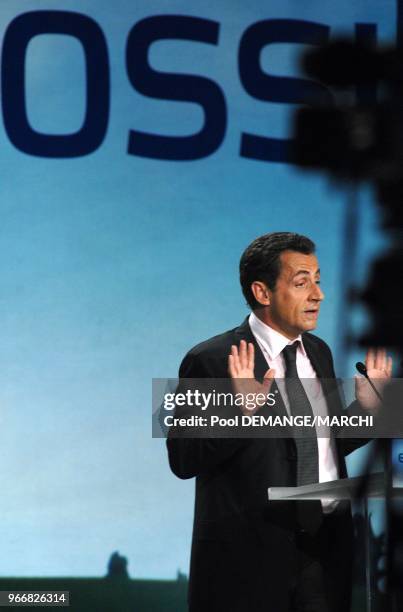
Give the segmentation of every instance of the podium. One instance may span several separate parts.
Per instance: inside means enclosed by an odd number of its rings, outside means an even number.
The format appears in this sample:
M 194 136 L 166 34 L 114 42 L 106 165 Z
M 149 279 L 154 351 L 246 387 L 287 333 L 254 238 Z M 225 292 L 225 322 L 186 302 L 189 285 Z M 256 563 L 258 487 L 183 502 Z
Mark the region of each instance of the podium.
M 355 477 L 320 483 L 316 483 L 297 487 L 270 487 L 268 490 L 268 500 L 296 500 L 300 501 L 307 500 L 346 500 L 357 501 L 357 493 L 363 490 L 365 477 Z M 366 538 L 365 562 L 366 590 L 367 612 L 372 612 L 372 604 L 370 554 L 370 523 L 368 509 L 368 499 L 382 499 L 385 497 L 386 483 L 386 474 L 383 472 L 379 473 L 370 474 L 367 478 L 365 489 L 365 494 L 361 500 L 364 506 L 364 511 Z M 391 492 L 394 499 L 399 498 L 403 499 L 403 482 L 399 484 L 394 484 Z

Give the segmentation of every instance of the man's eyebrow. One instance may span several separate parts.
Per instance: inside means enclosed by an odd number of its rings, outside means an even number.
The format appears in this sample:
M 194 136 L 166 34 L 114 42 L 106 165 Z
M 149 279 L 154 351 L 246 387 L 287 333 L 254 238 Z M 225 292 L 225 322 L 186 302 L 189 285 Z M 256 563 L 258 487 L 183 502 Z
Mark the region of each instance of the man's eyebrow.
M 293 278 L 297 276 L 302 274 L 307 275 L 311 274 L 309 270 L 300 269 L 302 270 L 298 270 L 293 276 Z M 318 268 L 315 273 L 315 275 L 320 275 L 320 269 Z

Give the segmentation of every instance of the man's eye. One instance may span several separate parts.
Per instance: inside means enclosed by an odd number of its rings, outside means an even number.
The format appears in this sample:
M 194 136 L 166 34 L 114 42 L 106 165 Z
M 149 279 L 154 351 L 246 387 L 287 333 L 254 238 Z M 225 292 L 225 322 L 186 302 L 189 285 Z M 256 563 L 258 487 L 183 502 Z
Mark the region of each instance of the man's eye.
M 299 283 L 294 286 L 298 287 L 302 287 L 305 286 L 305 283 L 303 282 L 301 283 Z

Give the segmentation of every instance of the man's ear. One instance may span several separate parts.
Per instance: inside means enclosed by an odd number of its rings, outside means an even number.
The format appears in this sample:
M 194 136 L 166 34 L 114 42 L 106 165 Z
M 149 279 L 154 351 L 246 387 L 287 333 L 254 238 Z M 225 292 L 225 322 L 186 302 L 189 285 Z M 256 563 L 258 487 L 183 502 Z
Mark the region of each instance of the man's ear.
M 264 283 L 260 281 L 254 281 L 251 285 L 251 290 L 257 302 L 263 306 L 267 306 L 270 305 L 270 291 Z

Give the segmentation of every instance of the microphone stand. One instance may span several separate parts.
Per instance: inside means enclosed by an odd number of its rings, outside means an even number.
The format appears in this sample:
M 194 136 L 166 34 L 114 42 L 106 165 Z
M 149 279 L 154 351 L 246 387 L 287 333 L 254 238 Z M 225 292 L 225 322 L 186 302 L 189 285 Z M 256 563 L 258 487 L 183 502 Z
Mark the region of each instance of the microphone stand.
M 389 438 L 376 438 L 374 442 L 374 449 L 368 458 L 365 468 L 362 482 L 356 493 L 356 499 L 360 500 L 365 499 L 365 495 L 368 489 L 368 484 L 371 470 L 376 462 L 380 458 L 384 467 L 385 477 L 385 536 L 386 558 L 385 575 L 386 607 L 381 612 L 396 612 L 394 604 L 395 600 L 394 596 L 395 579 L 394 556 L 394 540 L 392 536 L 393 512 L 392 504 L 393 490 L 392 440 Z M 359 373 L 365 376 L 378 398 L 382 401 L 382 398 L 368 375 L 366 366 L 362 363 L 358 362 L 355 367 Z M 371 608 L 371 582 L 369 572 L 369 568 L 367 568 L 367 583 L 369 587 L 369 592 L 367 604 L 369 612 Z

